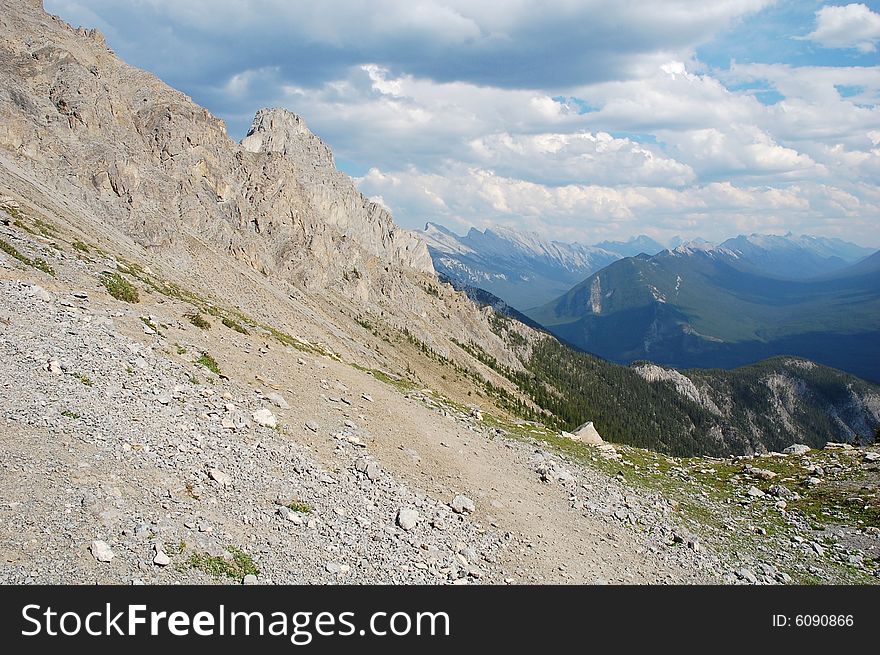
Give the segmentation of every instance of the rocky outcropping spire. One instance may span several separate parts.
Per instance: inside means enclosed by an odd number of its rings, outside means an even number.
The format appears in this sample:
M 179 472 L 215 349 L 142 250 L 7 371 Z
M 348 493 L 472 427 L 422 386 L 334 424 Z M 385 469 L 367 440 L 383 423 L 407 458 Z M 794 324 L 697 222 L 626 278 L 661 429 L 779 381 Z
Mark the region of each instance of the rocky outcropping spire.
M 221 253 L 228 253 L 263 274 L 280 277 L 309 290 L 354 284 L 359 298 L 388 294 L 393 285 L 382 279 L 414 272 L 434 274 L 429 252 L 420 239 L 395 225 L 389 211 L 363 196 L 349 177 L 336 169 L 331 151 L 295 114 L 279 108 L 258 111 L 250 132 L 240 145 L 230 139 L 221 121 L 150 74 L 123 64 L 90 30 L 76 30 L 39 9 L 19 2 L 0 20 L 0 54 L 8 63 L 0 72 L 0 158 L 14 158 L 14 165 L 37 179 L 53 180 L 55 194 L 77 199 L 99 226 L 113 227 L 145 246 L 159 248 L 172 257 L 191 237 Z

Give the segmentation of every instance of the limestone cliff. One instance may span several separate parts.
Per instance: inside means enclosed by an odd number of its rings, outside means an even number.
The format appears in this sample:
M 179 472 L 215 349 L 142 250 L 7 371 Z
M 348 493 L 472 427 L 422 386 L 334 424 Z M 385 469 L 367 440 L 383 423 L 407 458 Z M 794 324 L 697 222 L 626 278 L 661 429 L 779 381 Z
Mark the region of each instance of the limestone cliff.
M 72 28 L 59 19 L 44 13 L 39 3 L 3 0 L 0 9 L 0 155 L 56 187 L 52 191 L 82 200 L 97 221 L 112 225 L 147 247 L 173 248 L 184 235 L 195 237 L 269 275 L 278 275 L 308 290 L 330 287 L 346 278 L 361 280 L 357 292 L 364 297 L 388 287 L 382 280 L 388 266 L 434 275 L 430 257 L 424 243 L 394 224 L 388 212 L 359 193 L 351 180 L 336 169 L 329 148 L 305 126 L 300 118 L 282 109 L 260 110 L 248 137 L 239 145 L 228 137 L 223 122 L 150 74 L 124 64 L 109 49 L 99 31 Z

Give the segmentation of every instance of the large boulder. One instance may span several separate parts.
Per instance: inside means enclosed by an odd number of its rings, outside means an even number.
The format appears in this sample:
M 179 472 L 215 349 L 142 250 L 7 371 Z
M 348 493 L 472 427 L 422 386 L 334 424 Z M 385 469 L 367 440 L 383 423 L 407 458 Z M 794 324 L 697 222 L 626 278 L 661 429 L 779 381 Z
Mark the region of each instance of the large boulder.
M 596 429 L 592 421 L 588 421 L 576 429 L 572 434 L 572 438 L 583 443 L 598 445 L 604 443 L 604 441 Z

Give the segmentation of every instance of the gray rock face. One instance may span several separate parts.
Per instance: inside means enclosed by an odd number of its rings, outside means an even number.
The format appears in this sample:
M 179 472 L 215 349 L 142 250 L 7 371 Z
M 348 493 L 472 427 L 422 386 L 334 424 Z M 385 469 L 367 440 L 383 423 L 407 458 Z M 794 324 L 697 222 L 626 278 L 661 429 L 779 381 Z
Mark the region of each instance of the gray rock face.
M 336 169 L 330 149 L 306 127 L 304 120 L 284 109 L 265 109 L 258 112 L 248 135 L 239 146 L 228 137 L 223 122 L 147 72 L 131 68 L 115 57 L 97 31 L 78 31 L 45 15 L 36 3 L 20 3 L 22 8 L 5 12 L 0 29 L 4 60 L 0 101 L 0 150 L 12 152 L 42 179 L 53 179 L 58 191 L 85 203 L 98 222 L 120 228 L 145 246 L 183 247 L 188 235 L 195 235 L 258 271 L 279 275 L 309 290 L 339 284 L 345 272 L 359 271 L 349 284 L 364 298 L 380 291 L 385 277 L 393 277 L 384 265 L 434 274 L 426 244 L 413 234 L 395 226 L 388 211 L 360 194 L 352 180 Z M 69 175 L 51 174 L 63 160 Z M 372 259 L 384 266 L 367 266 Z
M 794 455 L 801 455 L 805 454 L 810 451 L 810 447 L 803 444 L 794 444 L 781 451 L 785 454 Z

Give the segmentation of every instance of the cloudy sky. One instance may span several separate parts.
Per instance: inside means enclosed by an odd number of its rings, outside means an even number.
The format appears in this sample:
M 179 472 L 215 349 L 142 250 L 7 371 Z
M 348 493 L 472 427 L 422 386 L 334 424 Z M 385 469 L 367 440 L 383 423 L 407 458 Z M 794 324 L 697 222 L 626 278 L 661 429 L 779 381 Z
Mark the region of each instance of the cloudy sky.
M 880 248 L 880 8 L 877 2 L 835 5 L 807 0 L 510 0 L 489 2 L 478 0 L 45 0 L 46 9 L 74 24 L 100 28 L 115 51 L 131 64 L 151 70 L 226 121 L 231 137 L 243 138 L 257 108 L 280 105 L 298 113 L 333 148 L 339 165 L 357 180 L 362 192 L 391 208 L 398 223 L 416 229 L 433 220 L 457 231 L 500 224 L 537 231 L 549 237 L 586 243 L 646 233 L 662 241 L 676 235 L 717 239 L 740 233 L 807 233 L 841 237 Z

